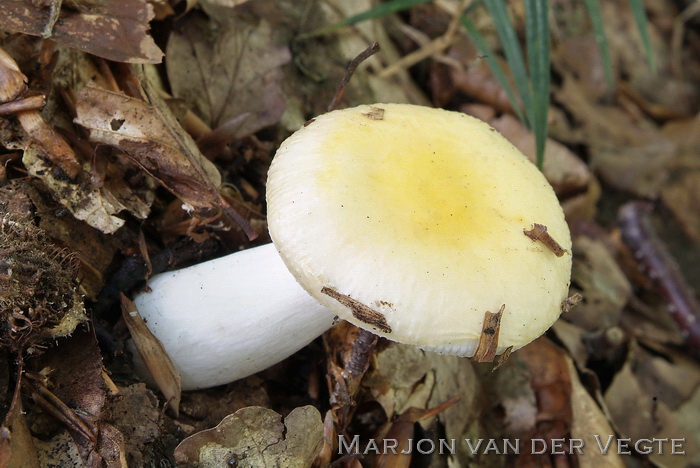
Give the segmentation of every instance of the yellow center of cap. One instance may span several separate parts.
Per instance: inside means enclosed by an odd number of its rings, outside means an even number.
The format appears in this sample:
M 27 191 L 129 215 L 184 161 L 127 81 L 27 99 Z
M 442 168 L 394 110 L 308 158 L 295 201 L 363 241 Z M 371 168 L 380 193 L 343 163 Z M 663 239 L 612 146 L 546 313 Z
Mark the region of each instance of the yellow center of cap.
M 403 140 L 421 131 L 421 122 L 400 112 L 387 112 L 381 120 L 370 119 L 363 114 L 354 115 L 346 127 L 333 129 L 327 133 L 318 150 L 326 156 L 317 173 L 318 191 L 338 208 L 354 214 L 347 222 L 356 230 L 364 230 L 373 236 L 385 236 L 387 241 L 392 242 L 398 237 L 422 247 L 428 246 L 453 249 L 468 248 L 488 236 L 503 232 L 504 213 L 493 208 L 502 205 L 507 191 L 496 182 L 502 174 L 485 171 L 495 166 L 482 164 L 491 146 L 486 140 L 474 150 L 474 145 L 464 145 L 466 137 L 445 127 L 442 134 L 436 134 L 423 141 L 415 141 L 409 146 Z M 512 161 L 507 160 L 501 171 L 511 172 Z M 516 213 L 509 220 L 522 219 L 522 213 Z M 492 163 L 502 159 L 491 154 Z

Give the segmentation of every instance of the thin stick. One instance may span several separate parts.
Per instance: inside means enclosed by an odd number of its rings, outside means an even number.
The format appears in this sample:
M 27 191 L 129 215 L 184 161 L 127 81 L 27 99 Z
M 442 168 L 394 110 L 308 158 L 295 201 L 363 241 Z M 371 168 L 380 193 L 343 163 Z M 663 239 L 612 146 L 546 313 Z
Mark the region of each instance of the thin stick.
M 45 96 L 41 95 L 36 95 L 29 97 L 1 104 L 0 105 L 0 115 L 8 115 L 26 111 L 37 110 L 44 106 L 46 102 Z
M 380 45 L 376 42 L 375 42 L 362 52 L 351 61 L 339 86 L 339 87 L 327 109 L 328 112 L 334 110 L 336 106 L 343 96 L 351 78 L 359 64 L 368 58 L 380 51 L 381 49 Z

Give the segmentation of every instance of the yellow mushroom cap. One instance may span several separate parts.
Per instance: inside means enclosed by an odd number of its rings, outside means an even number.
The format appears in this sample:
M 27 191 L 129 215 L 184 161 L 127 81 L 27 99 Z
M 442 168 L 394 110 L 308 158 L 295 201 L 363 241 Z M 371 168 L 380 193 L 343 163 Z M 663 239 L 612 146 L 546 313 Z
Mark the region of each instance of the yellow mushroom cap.
M 526 345 L 547 330 L 560 315 L 562 303 L 567 297 L 571 270 L 570 235 L 560 204 L 544 176 L 524 155 L 486 123 L 461 113 L 405 104 L 378 104 L 330 112 L 311 121 L 281 144 L 270 168 L 267 189 L 269 231 L 286 266 L 308 293 L 342 318 L 392 340 L 458 355 L 473 355 L 480 337 L 486 311 L 497 312 L 504 305 L 497 352 Z M 566 252 L 559 257 L 544 243 L 523 234 L 537 224 L 546 226 L 547 232 Z

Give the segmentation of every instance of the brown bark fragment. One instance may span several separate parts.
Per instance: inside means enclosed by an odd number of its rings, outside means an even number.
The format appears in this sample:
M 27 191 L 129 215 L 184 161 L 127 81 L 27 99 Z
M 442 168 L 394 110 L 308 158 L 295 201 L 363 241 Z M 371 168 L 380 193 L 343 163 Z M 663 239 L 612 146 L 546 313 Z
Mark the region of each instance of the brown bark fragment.
M 472 359 L 477 362 L 493 362 L 498 348 L 498 341 L 500 330 L 500 323 L 503 312 L 505 308 L 505 303 L 496 314 L 488 311 L 485 313 L 482 331 L 476 351 Z
M 382 108 L 371 106 L 370 111 L 364 114 L 366 117 L 372 120 L 383 120 L 385 110 Z
M 531 230 L 524 229 L 523 231 L 525 235 L 534 241 L 540 241 L 546 246 L 558 257 L 562 257 L 567 250 L 562 248 L 560 244 L 554 239 L 551 236 L 547 231 L 547 227 L 545 225 L 534 223 Z
M 373 327 L 384 333 L 391 333 L 391 328 L 385 319 L 384 315 L 374 310 L 349 296 L 340 293 L 328 287 L 323 287 L 321 292 L 333 298 L 350 309 L 353 315 L 356 319 Z

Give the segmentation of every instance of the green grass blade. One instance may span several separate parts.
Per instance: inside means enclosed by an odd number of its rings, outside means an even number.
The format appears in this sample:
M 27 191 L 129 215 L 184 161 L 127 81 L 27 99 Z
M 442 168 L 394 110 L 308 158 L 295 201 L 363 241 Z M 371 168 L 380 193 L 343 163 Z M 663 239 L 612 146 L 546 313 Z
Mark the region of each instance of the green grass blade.
M 323 35 L 334 32 L 348 26 L 350 26 L 366 20 L 384 17 L 390 14 L 410 8 L 416 5 L 432 2 L 434 0 L 391 0 L 385 3 L 381 3 L 376 6 L 356 15 L 344 19 L 332 25 L 314 30 L 310 32 L 298 35 L 298 38 L 304 39 Z
M 523 121 L 526 126 L 531 127 L 531 92 L 529 84 L 528 76 L 518 38 L 507 11 L 504 0 L 486 0 L 485 4 L 491 16 L 505 54 L 506 60 L 510 69 L 524 109 L 523 115 L 527 118 Z
M 650 68 L 653 73 L 656 73 L 656 65 L 649 35 L 649 27 L 645 10 L 643 0 L 629 0 L 634 19 L 640 34 L 648 63 Z
M 483 37 L 478 31 L 474 25 L 464 14 L 461 18 L 461 22 L 471 37 L 480 53 L 489 66 L 494 76 L 505 92 L 519 120 L 525 123 L 525 116 L 522 114 L 521 103 L 517 98 L 516 94 L 503 69 L 486 42 Z
M 609 89 L 613 89 L 614 85 L 614 80 L 612 70 L 612 64 L 608 42 L 604 30 L 600 4 L 599 0 L 584 0 L 589 13 L 595 37 L 595 39 L 601 58 L 606 84 Z
M 530 84 L 532 92 L 531 107 L 529 114 L 531 118 L 531 129 L 535 137 L 537 166 L 541 169 L 543 163 L 548 124 L 547 120 L 550 97 L 550 41 L 548 0 L 525 0 L 526 41 L 528 64 L 530 72 Z

